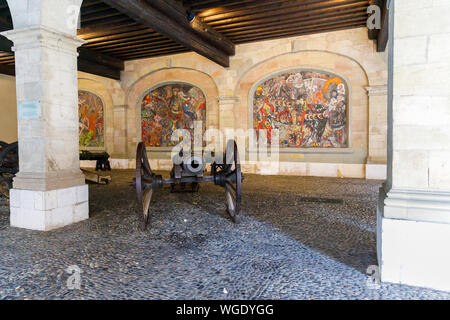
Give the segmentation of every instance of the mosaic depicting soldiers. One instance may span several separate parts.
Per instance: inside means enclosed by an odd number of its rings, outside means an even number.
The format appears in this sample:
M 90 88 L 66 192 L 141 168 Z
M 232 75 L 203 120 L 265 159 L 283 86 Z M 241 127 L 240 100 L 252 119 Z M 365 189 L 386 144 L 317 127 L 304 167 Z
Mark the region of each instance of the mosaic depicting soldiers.
M 300 71 L 278 75 L 264 82 L 255 89 L 253 116 L 255 129 L 265 129 L 269 130 L 278 129 L 280 133 L 280 147 L 328 147 L 341 148 L 347 146 L 347 101 L 346 88 L 342 79 L 326 73 L 311 71 Z
M 173 132 L 178 129 L 187 129 L 193 139 L 194 133 L 194 121 L 203 120 L 203 132 L 206 128 L 205 118 L 206 112 L 206 99 L 202 91 L 198 88 L 188 84 L 178 83 L 176 84 L 170 84 L 159 87 L 153 90 L 142 98 L 141 107 L 142 141 L 146 142 L 146 146 L 153 147 L 168 147 L 178 144 L 171 140 Z
M 104 116 L 103 103 L 100 97 L 90 92 L 84 91 L 79 91 L 79 136 L 80 146 L 85 147 L 104 147 Z

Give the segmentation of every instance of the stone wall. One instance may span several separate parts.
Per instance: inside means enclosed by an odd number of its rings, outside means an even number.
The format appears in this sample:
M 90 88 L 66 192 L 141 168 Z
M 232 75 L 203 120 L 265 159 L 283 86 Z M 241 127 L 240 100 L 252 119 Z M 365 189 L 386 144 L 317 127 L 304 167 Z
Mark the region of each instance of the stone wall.
M 195 84 L 207 93 L 209 125 L 223 130 L 230 127 L 247 130 L 251 123 L 251 98 L 255 84 L 271 75 L 290 70 L 309 69 L 328 71 L 345 79 L 350 89 L 349 116 L 350 143 L 348 148 L 338 149 L 310 149 L 290 148 L 280 151 L 280 165 L 248 162 L 244 166 L 244 170 L 251 173 L 309 175 L 340 177 L 366 177 L 366 163 L 381 165 L 381 172 L 372 176 L 372 178 L 385 178 L 386 148 L 386 117 L 387 93 L 379 90 L 387 85 L 387 66 L 385 54 L 376 53 L 374 42 L 368 40 L 367 29 L 359 28 L 350 30 L 237 45 L 235 56 L 231 58 L 230 67 L 226 69 L 194 53 L 188 53 L 126 62 L 125 70 L 122 74 L 122 86 L 125 92 L 125 102 L 128 106 L 128 157 L 133 158 L 136 144 L 140 139 L 139 117 L 140 99 L 145 92 L 157 84 L 169 81 L 181 81 Z M 170 168 L 169 153 L 154 152 L 149 156 L 154 160 L 152 164 L 157 167 Z M 378 96 L 369 99 L 369 92 L 378 91 Z
M 141 140 L 140 117 L 140 105 L 143 95 L 151 89 L 164 83 L 179 81 L 192 84 L 203 90 L 207 100 L 207 126 L 223 130 L 227 128 L 249 129 L 252 105 L 249 98 L 253 93 L 254 85 L 263 79 L 283 71 L 303 69 L 323 70 L 337 75 L 346 81 L 350 90 L 349 103 L 349 147 L 337 149 L 287 148 L 280 153 L 280 165 L 275 166 L 264 163 L 245 163 L 244 170 L 251 173 L 307 175 L 339 177 L 367 177 L 384 179 L 385 175 L 386 153 L 386 113 L 387 97 L 384 89 L 387 83 L 387 64 L 385 54 L 376 53 L 374 42 L 369 40 L 366 27 L 348 30 L 251 43 L 236 46 L 236 55 L 230 59 L 230 68 L 224 68 L 195 53 L 188 53 L 138 60 L 126 61 L 121 82 L 79 72 L 79 88 L 99 95 L 105 103 L 105 148 L 113 157 L 113 167 L 134 167 L 136 143 Z M 150 155 L 154 168 L 169 169 L 171 164 L 169 150 L 153 150 Z M 369 173 L 370 165 L 378 166 L 376 174 Z

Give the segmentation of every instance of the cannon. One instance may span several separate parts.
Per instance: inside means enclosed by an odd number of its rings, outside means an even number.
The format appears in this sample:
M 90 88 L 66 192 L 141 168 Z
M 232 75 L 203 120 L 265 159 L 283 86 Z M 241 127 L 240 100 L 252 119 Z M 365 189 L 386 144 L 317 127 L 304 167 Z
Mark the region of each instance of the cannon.
M 0 140 L 0 193 L 9 196 L 9 191 L 12 187 L 13 178 L 19 170 L 18 149 L 18 143 L 16 142 L 9 144 Z
M 161 188 L 165 185 L 170 185 L 171 192 L 197 192 L 199 189 L 199 184 L 203 182 L 211 182 L 224 188 L 226 201 L 226 211 L 234 223 L 239 223 L 241 203 L 242 185 L 244 178 L 242 174 L 241 169 L 237 145 L 234 140 L 228 140 L 226 150 L 220 158 L 224 159 L 219 163 L 215 161 L 211 163 L 211 173 L 208 177 L 204 175 L 206 164 L 205 158 L 196 155 L 192 153 L 187 156 L 183 157 L 183 161 L 179 164 L 174 162 L 173 167 L 170 173 L 170 178 L 165 179 L 160 175 L 155 174 L 151 169 L 144 142 L 138 143 L 136 155 L 136 176 L 131 184 L 136 189 L 137 199 L 137 212 L 142 231 L 146 229 L 149 221 L 150 204 L 155 191 Z M 180 151 L 181 156 L 184 151 Z
M 80 160 L 95 160 L 96 162 L 96 166 L 95 171 L 101 170 L 102 171 L 107 171 L 105 170 L 111 171 L 110 160 L 109 162 L 110 155 L 106 152 L 93 152 L 85 150 L 81 150 L 79 156 Z
M 18 142 L 16 142 L 9 144 L 0 140 L 0 193 L 8 197 L 9 197 L 9 191 L 12 187 L 13 179 L 19 170 L 19 161 Z M 109 156 L 106 152 L 96 153 L 82 151 L 80 154 L 80 160 L 97 160 L 96 170 L 111 170 L 108 160 Z M 99 184 L 108 184 L 111 180 L 110 176 L 101 175 L 82 169 L 82 171 L 88 181 Z
M 108 184 L 112 180 L 111 176 L 98 174 L 96 172 L 100 170 L 103 171 L 111 171 L 110 160 L 109 162 L 110 155 L 106 152 L 93 152 L 85 150 L 80 150 L 79 157 L 80 160 L 95 160 L 96 162 L 95 172 L 90 171 L 85 169 L 81 169 L 85 177 L 86 181 L 97 184 Z

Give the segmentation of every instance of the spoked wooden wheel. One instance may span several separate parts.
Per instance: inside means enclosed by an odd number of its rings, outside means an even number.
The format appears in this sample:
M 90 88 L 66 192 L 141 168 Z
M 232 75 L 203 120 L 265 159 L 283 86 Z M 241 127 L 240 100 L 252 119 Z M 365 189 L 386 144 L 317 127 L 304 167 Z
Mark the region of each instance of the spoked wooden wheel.
M 233 140 L 228 140 L 227 147 L 225 156 L 226 160 L 226 164 L 224 168 L 225 180 L 226 202 L 226 206 L 227 212 L 234 223 L 239 223 L 240 219 L 241 197 L 241 186 L 243 178 L 241 171 L 240 161 L 236 142 Z
M 148 223 L 150 202 L 152 198 L 153 192 L 153 185 L 155 176 L 151 170 L 146 151 L 145 144 L 142 142 L 138 144 L 136 158 L 136 179 L 135 183 L 137 196 L 138 210 L 137 214 L 138 214 L 142 230 L 146 229 Z

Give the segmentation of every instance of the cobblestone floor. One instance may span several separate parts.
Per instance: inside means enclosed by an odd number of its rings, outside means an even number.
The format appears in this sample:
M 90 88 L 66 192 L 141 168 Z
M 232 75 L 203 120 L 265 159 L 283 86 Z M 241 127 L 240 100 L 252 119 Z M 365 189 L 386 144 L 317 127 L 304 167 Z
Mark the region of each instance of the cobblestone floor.
M 224 192 L 218 187 L 203 183 L 198 194 L 170 194 L 168 188 L 156 192 L 152 206 L 152 219 L 149 230 L 145 232 L 137 231 L 137 219 L 134 213 L 134 190 L 127 185 L 133 175 L 132 171 L 112 171 L 113 183 L 108 186 L 90 185 L 90 220 L 46 233 L 9 228 L 8 201 L 0 197 L 0 299 L 331 299 L 450 299 L 450 294 L 430 290 L 383 283 L 379 289 L 368 289 L 366 270 L 368 266 L 376 264 L 376 200 L 379 183 L 360 180 L 301 177 L 269 177 L 247 175 L 244 185 L 242 224 L 236 226 L 231 223 L 224 212 Z M 65 268 L 76 264 L 81 270 L 81 290 L 69 290 L 66 284 L 69 276 Z M 343 199 L 343 203 L 319 203 L 302 201 L 302 197 L 321 197 Z

